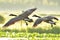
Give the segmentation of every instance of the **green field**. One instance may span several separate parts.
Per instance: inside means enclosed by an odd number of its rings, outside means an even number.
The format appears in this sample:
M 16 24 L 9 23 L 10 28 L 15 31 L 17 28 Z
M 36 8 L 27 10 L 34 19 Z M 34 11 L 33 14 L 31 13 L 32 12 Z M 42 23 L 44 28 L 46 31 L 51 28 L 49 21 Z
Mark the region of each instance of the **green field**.
M 20 30 L 14 29 L 3 29 L 5 30 L 1 29 L 0 32 L 0 37 L 3 38 L 1 37 L 8 38 L 16 38 L 20 39 L 24 40 L 22 39 L 27 40 L 25 39 L 32 40 L 60 40 L 60 28 L 58 27 L 53 27 L 52 29 L 48 29 L 48 30 L 40 28 L 35 28 L 37 29 L 33 28 L 29 28 L 25 30 L 25 29 Z

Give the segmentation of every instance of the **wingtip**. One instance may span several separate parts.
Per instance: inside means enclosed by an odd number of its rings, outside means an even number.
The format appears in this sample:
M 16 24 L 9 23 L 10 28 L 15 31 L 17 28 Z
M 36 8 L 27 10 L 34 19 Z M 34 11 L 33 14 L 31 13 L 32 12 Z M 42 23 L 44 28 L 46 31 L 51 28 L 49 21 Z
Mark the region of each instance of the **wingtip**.
M 2 28 L 7 28 L 4 26 L 2 26 Z
M 7 26 L 3 25 L 5 26 L 1 26 L 4 28 L 9 27 Z
M 38 25 L 33 25 L 33 27 L 36 27 Z
M 57 21 L 59 20 L 58 18 Z

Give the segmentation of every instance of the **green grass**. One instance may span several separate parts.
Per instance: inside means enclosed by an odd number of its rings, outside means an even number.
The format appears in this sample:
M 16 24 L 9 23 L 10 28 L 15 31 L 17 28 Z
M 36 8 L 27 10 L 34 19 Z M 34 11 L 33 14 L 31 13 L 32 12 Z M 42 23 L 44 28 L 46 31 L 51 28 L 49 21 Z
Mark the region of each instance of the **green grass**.
M 9 29 L 4 29 L 6 30 L 0 29 L 0 38 L 4 37 L 8 38 L 6 37 L 15 38 L 27 38 L 27 39 L 32 40 L 60 40 L 60 28 L 58 27 L 53 27 L 52 29 L 48 29 L 48 30 L 40 28 L 29 28 L 27 29 L 28 31 L 26 35 L 26 30 L 25 29 L 21 30 L 11 29 L 13 30 Z M 26 37 L 28 36 L 28 38 Z
M 47 33 L 49 34 L 43 33 L 42 34 L 36 33 L 28 33 L 28 38 L 31 39 L 55 39 L 56 37 L 56 40 L 59 38 L 60 38 L 60 34 L 55 34 Z M 27 38 L 26 33 L 24 32 L 17 32 L 19 33 L 11 32 L 0 32 L 0 37 L 4 37 L 8 38 L 6 37 L 15 38 Z
M 28 28 L 27 31 L 28 29 L 28 33 L 35 33 L 33 32 L 37 33 L 41 33 L 39 34 L 44 33 L 48 33 L 59 34 L 60 32 L 60 27 L 55 26 L 57 27 L 52 27 L 52 28 L 47 30 L 40 27 L 36 28 Z M 7 32 L 5 31 L 12 32 L 16 32 L 14 33 L 22 32 L 26 32 L 26 29 L 18 30 L 19 29 L 6 29 L 4 30 L 0 28 L 0 32 Z

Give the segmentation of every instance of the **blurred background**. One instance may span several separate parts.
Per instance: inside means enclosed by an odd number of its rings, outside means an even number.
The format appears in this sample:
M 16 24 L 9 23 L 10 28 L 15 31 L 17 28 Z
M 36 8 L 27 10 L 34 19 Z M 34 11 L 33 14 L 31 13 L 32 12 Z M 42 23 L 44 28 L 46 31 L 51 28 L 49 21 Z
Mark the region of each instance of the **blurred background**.
M 32 14 L 36 14 L 43 17 L 44 16 L 52 15 L 58 17 L 59 20 L 60 18 L 60 0 L 0 0 L 0 15 L 4 17 L 5 19 L 5 20 L 4 24 L 0 24 L 1 27 L 8 21 L 12 18 L 15 18 L 8 15 L 10 14 L 14 14 L 18 15 L 22 13 L 22 11 L 24 11 L 30 8 L 32 8 L 36 7 L 38 9 Z M 21 26 L 19 21 L 19 23 L 18 24 L 18 22 L 14 24 L 14 27 L 17 26 Z M 25 28 L 25 26 L 27 25 L 23 24 Z M 59 25 L 60 26 L 59 22 L 57 25 Z M 34 19 L 31 17 L 30 17 L 30 18 Z M 19 27 L 15 27 L 17 28 L 19 28 Z M 32 23 L 32 25 L 33 25 L 33 24 Z M 46 24 L 45 23 L 45 25 L 46 25 Z M 47 23 L 47 25 L 48 25 L 48 24 Z M 13 26 L 13 25 L 12 24 L 12 26 Z
M 0 0 L 0 10 L 2 11 L 6 11 L 11 10 L 9 11 L 20 10 L 18 11 L 22 10 L 29 9 L 27 8 L 37 7 L 39 11 L 45 13 L 50 13 L 48 12 L 53 13 L 59 13 L 60 9 L 60 0 Z

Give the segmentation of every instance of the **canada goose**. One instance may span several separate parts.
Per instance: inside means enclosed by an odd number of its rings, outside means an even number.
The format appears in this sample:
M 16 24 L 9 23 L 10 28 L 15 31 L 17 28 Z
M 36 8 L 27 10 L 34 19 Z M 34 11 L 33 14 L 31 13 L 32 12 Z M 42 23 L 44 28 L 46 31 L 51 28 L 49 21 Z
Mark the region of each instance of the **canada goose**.
M 33 27 L 35 27 L 43 21 L 51 24 L 51 27 L 53 27 L 53 24 L 56 25 L 56 21 L 55 23 L 52 19 L 58 20 L 59 19 L 53 16 L 47 16 L 42 18 L 36 15 L 33 15 L 33 17 L 38 17 L 38 18 L 33 25 Z
M 33 20 L 29 18 L 28 18 L 24 19 L 24 20 L 27 26 L 29 24 L 26 22 L 31 22 L 29 23 L 33 22 Z M 8 15 L 11 16 L 16 16 L 18 15 L 12 14 Z
M 21 14 L 9 20 L 3 27 L 7 27 L 13 24 L 18 21 L 23 20 L 27 18 L 28 18 L 28 16 L 32 14 L 37 8 L 31 8 L 33 9 L 29 9 L 24 12 Z

